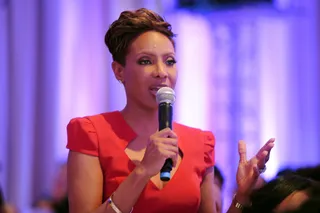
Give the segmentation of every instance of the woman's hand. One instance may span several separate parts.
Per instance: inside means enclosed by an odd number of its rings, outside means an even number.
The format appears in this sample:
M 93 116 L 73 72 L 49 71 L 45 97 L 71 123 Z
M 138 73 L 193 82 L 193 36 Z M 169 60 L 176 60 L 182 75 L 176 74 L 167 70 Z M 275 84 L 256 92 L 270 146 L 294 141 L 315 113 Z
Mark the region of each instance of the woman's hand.
M 269 139 L 267 143 L 263 146 L 253 158 L 248 161 L 247 162 L 246 151 L 246 145 L 244 141 L 239 141 L 238 148 L 239 156 L 240 158 L 237 173 L 236 179 L 238 187 L 237 192 L 237 196 L 240 197 L 245 198 L 243 197 L 249 198 L 250 195 L 257 181 L 260 174 L 259 170 L 262 170 L 266 168 L 266 164 L 269 159 L 270 154 L 271 150 L 274 146 L 274 143 L 275 139 L 271 138 L 273 139 Z
M 170 128 L 166 128 L 150 136 L 146 150 L 143 158 L 141 162 L 141 166 L 146 170 L 147 174 L 151 177 L 157 174 L 160 170 L 164 164 L 164 163 L 167 158 L 171 158 L 173 161 L 173 166 L 177 165 L 176 164 L 179 152 L 177 140 L 177 136 Z

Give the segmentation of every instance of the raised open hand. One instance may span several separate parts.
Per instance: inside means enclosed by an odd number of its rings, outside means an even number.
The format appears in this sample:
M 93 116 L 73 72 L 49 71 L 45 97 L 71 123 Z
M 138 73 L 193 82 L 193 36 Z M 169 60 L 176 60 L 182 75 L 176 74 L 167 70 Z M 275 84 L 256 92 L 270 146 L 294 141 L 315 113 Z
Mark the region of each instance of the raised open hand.
M 271 138 L 273 139 L 269 139 L 267 143 L 259 150 L 255 156 L 248 161 L 247 158 L 246 153 L 247 153 L 246 149 L 246 145 L 244 141 L 239 141 L 238 146 L 239 157 L 240 157 L 237 173 L 236 179 L 238 187 L 237 194 L 240 194 L 244 196 L 249 196 L 256 183 L 261 172 L 262 172 L 266 169 L 266 165 L 265 165 L 269 159 L 270 154 L 271 150 L 274 146 L 274 143 L 275 139 Z

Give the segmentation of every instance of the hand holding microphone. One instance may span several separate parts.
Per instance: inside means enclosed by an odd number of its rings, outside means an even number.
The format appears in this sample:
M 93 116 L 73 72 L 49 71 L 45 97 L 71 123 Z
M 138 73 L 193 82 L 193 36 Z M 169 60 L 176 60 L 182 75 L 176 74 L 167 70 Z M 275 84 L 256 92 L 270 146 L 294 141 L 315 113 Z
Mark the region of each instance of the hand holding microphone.
M 179 149 L 177 143 L 177 136 L 172 130 L 172 107 L 175 101 L 175 94 L 173 90 L 169 87 L 162 87 L 157 91 L 156 98 L 159 105 L 158 114 L 159 127 L 159 131 L 151 136 L 143 159 L 141 163 L 146 168 L 148 172 L 151 177 L 155 175 L 160 171 L 160 179 L 163 181 L 169 181 L 171 178 L 171 173 L 172 167 L 176 165 L 179 153 Z
M 150 138 L 146 149 L 145 154 L 141 162 L 141 163 L 146 170 L 149 177 L 150 176 L 151 177 L 157 174 L 163 166 L 165 162 L 168 158 L 172 159 L 174 165 L 176 164 L 179 152 L 177 144 L 177 137 L 175 133 L 169 128 L 166 128 L 150 136 Z

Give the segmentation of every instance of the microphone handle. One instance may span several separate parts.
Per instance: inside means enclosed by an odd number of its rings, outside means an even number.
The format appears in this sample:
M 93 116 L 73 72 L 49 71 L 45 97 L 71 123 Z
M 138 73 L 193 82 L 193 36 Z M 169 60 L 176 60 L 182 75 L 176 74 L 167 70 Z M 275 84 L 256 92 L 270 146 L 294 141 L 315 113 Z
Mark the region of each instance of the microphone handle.
M 172 129 L 172 114 L 173 108 L 172 110 L 172 105 L 169 103 L 164 102 L 159 104 L 158 118 L 159 122 L 159 131 L 168 127 L 171 129 Z M 160 171 L 160 179 L 163 181 L 169 181 L 171 178 L 171 173 L 170 173 L 172 169 L 173 163 L 172 159 L 166 159 L 166 160 L 163 166 Z

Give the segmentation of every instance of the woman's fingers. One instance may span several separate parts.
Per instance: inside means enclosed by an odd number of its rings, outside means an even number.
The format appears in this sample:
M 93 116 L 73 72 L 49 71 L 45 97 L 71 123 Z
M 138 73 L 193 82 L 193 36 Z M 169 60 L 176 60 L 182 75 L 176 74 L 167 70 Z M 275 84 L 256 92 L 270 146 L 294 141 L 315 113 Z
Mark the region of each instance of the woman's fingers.
M 166 128 L 156 133 L 156 136 L 159 137 L 165 138 L 169 137 L 170 138 L 177 138 L 177 137 L 176 133 L 169 128 Z
M 241 139 L 238 143 L 238 147 L 239 159 L 239 163 L 245 163 L 247 162 L 246 143 L 242 140 Z

